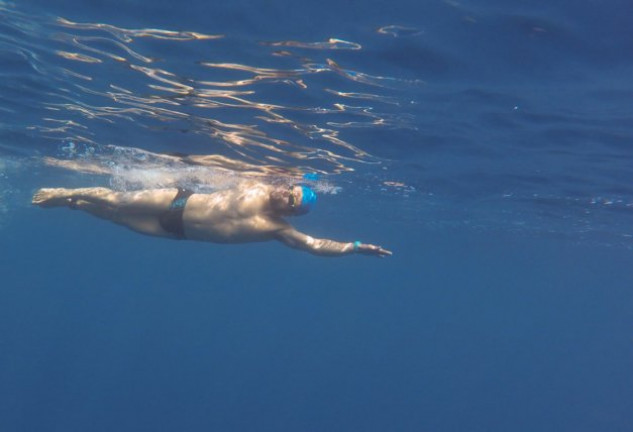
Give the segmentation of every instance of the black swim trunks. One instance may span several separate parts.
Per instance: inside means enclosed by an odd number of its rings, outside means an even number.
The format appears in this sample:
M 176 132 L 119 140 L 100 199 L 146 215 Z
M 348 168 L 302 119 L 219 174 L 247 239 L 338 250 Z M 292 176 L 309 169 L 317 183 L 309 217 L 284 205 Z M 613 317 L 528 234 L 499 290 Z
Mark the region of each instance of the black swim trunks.
M 186 189 L 179 188 L 177 194 L 171 203 L 169 209 L 159 216 L 159 222 L 161 227 L 166 231 L 175 235 L 179 239 L 184 239 L 185 237 L 183 222 L 183 215 L 186 204 L 189 197 L 194 194 L 194 192 Z

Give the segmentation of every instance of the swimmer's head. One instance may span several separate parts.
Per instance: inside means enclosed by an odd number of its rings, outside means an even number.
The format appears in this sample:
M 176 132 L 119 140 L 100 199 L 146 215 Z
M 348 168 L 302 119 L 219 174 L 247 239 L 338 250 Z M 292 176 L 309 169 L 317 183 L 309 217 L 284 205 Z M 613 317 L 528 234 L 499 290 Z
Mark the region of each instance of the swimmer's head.
M 297 216 L 307 214 L 315 205 L 317 198 L 316 194 L 313 190 L 306 186 L 295 185 L 288 188 L 280 189 L 277 190 L 271 194 L 271 201 L 274 209 L 285 215 L 292 216 Z
M 291 192 L 289 198 L 289 202 L 290 206 L 294 209 L 294 215 L 300 215 L 306 214 L 312 209 L 316 202 L 317 198 L 316 194 L 313 190 L 306 186 L 295 186 L 291 188 Z M 300 192 L 297 195 L 297 190 Z

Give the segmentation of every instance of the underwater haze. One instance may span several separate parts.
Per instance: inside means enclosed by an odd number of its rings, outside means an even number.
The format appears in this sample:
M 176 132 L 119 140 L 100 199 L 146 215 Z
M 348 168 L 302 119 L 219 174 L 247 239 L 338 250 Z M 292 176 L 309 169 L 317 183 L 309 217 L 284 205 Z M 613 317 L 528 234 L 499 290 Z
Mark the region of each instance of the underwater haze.
M 0 431 L 199 431 L 628 432 L 633 430 L 633 6 L 629 0 L 472 1 L 434 0 L 356 1 L 152 1 L 0 0 Z M 201 193 L 226 190 L 250 178 L 273 183 L 303 182 L 318 192 L 318 203 L 310 215 L 290 220 L 299 230 L 318 237 L 377 244 L 393 251 L 393 256 L 321 258 L 274 243 L 224 245 L 148 237 L 78 211 L 32 207 L 31 196 L 38 188 L 102 186 L 121 191 L 182 186 Z

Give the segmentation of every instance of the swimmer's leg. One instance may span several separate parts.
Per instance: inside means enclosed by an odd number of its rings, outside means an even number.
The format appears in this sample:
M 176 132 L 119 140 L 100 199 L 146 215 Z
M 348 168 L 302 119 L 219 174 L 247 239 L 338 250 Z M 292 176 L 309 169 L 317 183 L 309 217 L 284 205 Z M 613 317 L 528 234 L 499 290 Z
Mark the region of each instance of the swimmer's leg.
M 163 189 L 129 192 L 117 192 L 107 188 L 99 187 L 90 188 L 70 189 L 58 188 L 52 189 L 48 188 L 37 191 L 32 199 L 32 203 L 46 208 L 51 207 L 66 207 L 82 210 L 100 218 L 112 221 L 142 233 L 151 235 L 172 236 L 163 230 L 159 222 L 159 215 L 169 208 L 171 201 L 177 192 L 177 189 Z
M 70 189 L 60 188 L 44 188 L 37 191 L 33 196 L 32 203 L 41 207 L 55 207 L 66 206 L 74 208 L 81 208 L 89 204 L 93 206 L 112 207 L 123 213 L 144 213 L 161 212 L 167 209 L 176 193 L 177 189 L 157 189 L 126 192 L 119 192 L 103 187 Z
M 32 199 L 32 204 L 42 207 L 62 207 L 60 206 L 76 207 L 78 200 L 86 200 L 96 204 L 107 206 L 115 205 L 117 200 L 115 198 L 115 192 L 106 188 L 88 188 L 76 189 L 54 188 L 45 188 L 37 190 Z

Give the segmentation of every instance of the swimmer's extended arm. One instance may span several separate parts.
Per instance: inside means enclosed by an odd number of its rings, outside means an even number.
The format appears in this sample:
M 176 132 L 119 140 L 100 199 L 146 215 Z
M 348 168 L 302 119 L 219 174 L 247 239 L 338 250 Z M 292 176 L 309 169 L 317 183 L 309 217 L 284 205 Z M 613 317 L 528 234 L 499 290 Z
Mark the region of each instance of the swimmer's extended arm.
M 339 242 L 327 239 L 317 239 L 300 232 L 291 227 L 287 227 L 277 232 L 275 237 L 287 246 L 309 252 L 315 255 L 328 256 L 338 256 L 352 254 L 356 253 L 381 257 L 392 255 L 392 252 L 382 248 L 383 247 L 357 242 Z

